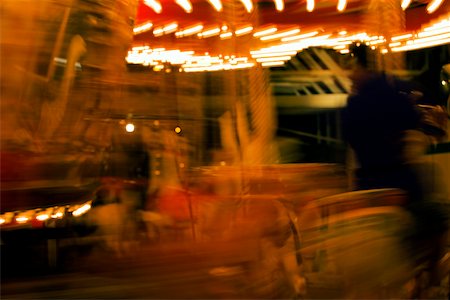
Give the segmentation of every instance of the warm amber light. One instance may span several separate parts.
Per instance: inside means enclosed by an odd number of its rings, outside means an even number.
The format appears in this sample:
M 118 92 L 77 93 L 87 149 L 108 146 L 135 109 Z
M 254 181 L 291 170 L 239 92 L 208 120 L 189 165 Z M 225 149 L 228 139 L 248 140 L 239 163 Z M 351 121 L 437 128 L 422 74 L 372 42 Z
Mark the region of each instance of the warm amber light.
M 406 10 L 409 6 L 411 2 L 411 0 L 402 0 L 401 5 L 402 10 Z
M 346 7 L 347 3 L 347 1 L 345 0 L 339 0 L 337 6 L 337 10 L 340 12 L 344 11 Z
M 296 28 L 294 29 L 293 29 L 281 32 L 271 35 L 262 36 L 260 39 L 260 40 L 264 41 L 276 39 L 292 35 L 296 34 L 300 32 L 300 29 Z
M 130 123 L 129 123 L 125 126 L 125 130 L 130 133 L 133 132 L 134 132 L 135 128 L 134 124 Z
M 133 32 L 134 34 L 138 34 L 149 30 L 152 28 L 153 24 L 151 22 L 147 22 L 147 23 L 142 24 L 133 28 Z
M 236 30 L 235 33 L 236 36 L 244 35 L 249 33 L 252 32 L 253 28 L 252 26 L 247 26 Z
M 155 0 L 144 0 L 144 4 L 153 9 L 158 14 L 162 12 L 162 7 L 159 1 Z
M 174 129 L 177 134 L 181 133 L 182 129 L 178 126 Z
M 255 37 L 259 37 L 271 34 L 276 32 L 277 30 L 277 28 L 275 27 L 271 27 L 269 28 L 263 29 L 254 33 L 253 36 Z
M 283 11 L 284 9 L 284 1 L 282 0 L 274 0 L 276 10 L 279 11 Z
M 444 0 L 433 0 L 429 2 L 426 8 L 428 13 L 430 14 L 434 12 L 439 8 L 443 1 Z
M 313 0 L 307 0 L 307 6 L 306 8 L 308 12 L 312 12 L 314 10 L 315 6 L 315 1 Z
M 76 217 L 80 216 L 84 214 L 89 210 L 91 209 L 91 204 L 89 203 L 87 203 L 83 205 L 79 208 L 72 212 L 72 215 Z
M 50 216 L 48 214 L 44 213 L 42 214 L 40 214 L 36 216 L 36 219 L 40 221 L 44 221 L 50 218 Z
M 220 38 L 223 39 L 231 38 L 232 36 L 232 32 L 225 32 L 220 34 Z
M 26 216 L 19 216 L 15 218 L 16 222 L 20 223 L 24 223 L 28 221 L 30 219 Z
M 251 0 L 241 0 L 241 2 L 244 6 L 247 12 L 250 13 L 253 9 L 253 4 Z
M 219 0 L 207 0 L 214 8 L 217 11 L 222 11 L 223 7 L 221 1 Z
M 220 32 L 220 28 L 216 27 L 218 28 L 213 28 L 202 32 L 197 35 L 200 37 L 206 38 L 209 37 L 216 35 L 218 35 Z
M 185 12 L 190 13 L 191 13 L 193 8 L 192 9 L 192 5 L 190 1 L 188 0 L 176 0 L 175 2 L 181 7 L 182 7 Z

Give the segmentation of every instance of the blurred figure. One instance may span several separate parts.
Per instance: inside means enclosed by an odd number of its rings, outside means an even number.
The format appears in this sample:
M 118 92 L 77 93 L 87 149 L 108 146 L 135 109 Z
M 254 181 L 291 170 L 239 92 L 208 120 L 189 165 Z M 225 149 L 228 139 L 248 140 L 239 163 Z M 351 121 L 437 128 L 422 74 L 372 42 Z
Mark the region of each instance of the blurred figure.
M 355 180 L 355 189 L 362 190 L 388 188 L 398 188 L 404 190 L 408 196 L 406 208 L 412 215 L 415 221 L 415 227 L 412 231 L 411 238 L 415 242 L 412 248 L 415 254 L 420 250 L 425 250 L 429 253 L 433 269 L 442 252 L 443 246 L 438 240 L 442 241 L 447 225 L 448 214 L 434 202 L 424 183 L 425 175 L 420 171 L 421 165 L 417 163 L 417 158 L 424 154 L 429 144 L 425 143 L 417 143 L 417 139 L 411 137 L 419 135 L 426 136 L 430 133 L 428 123 L 423 122 L 426 118 L 417 105 L 417 101 L 421 95 L 414 92 L 410 84 L 383 73 L 378 73 L 368 69 L 370 51 L 366 45 L 353 46 L 353 54 L 356 60 L 356 66 L 353 78 L 354 82 L 353 91 L 343 112 L 342 118 L 343 134 L 344 138 L 354 152 L 358 166 L 354 172 Z

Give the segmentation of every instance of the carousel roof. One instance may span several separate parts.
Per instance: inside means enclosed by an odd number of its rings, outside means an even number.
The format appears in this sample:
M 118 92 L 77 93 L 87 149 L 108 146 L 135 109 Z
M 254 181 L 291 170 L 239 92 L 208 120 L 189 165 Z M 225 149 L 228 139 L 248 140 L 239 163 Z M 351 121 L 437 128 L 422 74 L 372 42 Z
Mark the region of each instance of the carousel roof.
M 363 42 L 384 53 L 413 50 L 450 43 L 450 2 L 442 0 L 401 1 L 402 7 L 404 14 L 400 19 L 391 19 L 399 13 L 392 14 L 392 3 L 400 3 L 400 1 L 380 0 L 258 0 L 224 0 L 140 0 L 135 21 L 133 46 L 126 60 L 132 64 L 140 64 L 152 66 L 157 70 L 165 64 L 180 66 L 179 71 L 209 71 L 250 67 L 257 63 L 267 66 L 282 65 L 297 53 L 310 47 L 327 47 L 346 54 L 350 43 Z M 372 24 L 367 23 L 367 12 L 375 4 L 378 10 L 372 12 Z

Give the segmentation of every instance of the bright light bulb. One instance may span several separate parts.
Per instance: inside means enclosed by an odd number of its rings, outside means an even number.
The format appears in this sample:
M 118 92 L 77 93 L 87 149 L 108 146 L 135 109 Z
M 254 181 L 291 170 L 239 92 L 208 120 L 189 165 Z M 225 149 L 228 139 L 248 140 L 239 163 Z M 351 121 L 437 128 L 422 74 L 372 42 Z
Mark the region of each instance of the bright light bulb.
M 223 7 L 221 1 L 219 0 L 208 0 L 209 3 L 213 6 L 216 11 L 222 11 Z
M 439 8 L 443 1 L 444 0 L 433 0 L 429 2 L 426 8 L 427 12 L 430 14 L 434 12 Z
M 162 12 L 162 7 L 160 2 L 155 0 L 144 0 L 144 4 L 153 9 L 158 14 Z
M 45 214 L 40 214 L 36 216 L 36 219 L 40 221 L 44 221 L 48 219 L 49 219 L 50 216 L 49 215 L 44 213 Z
M 283 11 L 284 9 L 284 1 L 282 0 L 274 0 L 276 9 L 278 11 Z
M 181 133 L 182 130 L 181 127 L 178 126 L 174 129 L 177 134 Z
M 345 0 L 339 0 L 337 6 L 337 10 L 340 12 L 344 11 L 346 7 L 347 3 L 347 1 Z
M 312 12 L 314 9 L 315 5 L 315 1 L 313 0 L 307 0 L 307 6 L 306 8 L 308 12 Z
M 125 130 L 130 133 L 133 132 L 134 132 L 135 128 L 134 124 L 130 123 L 128 123 L 127 125 L 126 123 Z
M 406 10 L 409 6 L 411 2 L 411 0 L 402 0 L 401 5 L 402 10 Z
M 175 2 L 181 7 L 182 7 L 185 12 L 190 13 L 192 12 L 192 5 L 190 1 L 188 0 L 176 0 Z

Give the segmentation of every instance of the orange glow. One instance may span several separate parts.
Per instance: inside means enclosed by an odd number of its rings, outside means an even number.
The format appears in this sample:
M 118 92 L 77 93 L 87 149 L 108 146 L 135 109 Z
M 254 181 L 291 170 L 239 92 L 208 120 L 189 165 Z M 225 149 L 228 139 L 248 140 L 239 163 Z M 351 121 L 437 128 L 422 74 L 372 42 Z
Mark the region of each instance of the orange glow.
M 307 0 L 306 3 L 307 1 L 307 6 L 306 8 L 308 12 L 312 12 L 314 10 L 315 6 L 315 1 L 313 0 Z
M 253 4 L 251 0 L 241 0 L 241 2 L 244 6 L 246 10 L 248 13 L 252 12 L 253 8 Z
M 185 12 L 190 13 L 192 12 L 193 8 L 191 2 L 188 0 L 176 0 L 175 2 L 181 7 L 182 7 Z
M 156 13 L 160 14 L 162 11 L 162 7 L 160 2 L 156 0 L 144 0 L 144 4 L 153 9 Z
M 134 34 L 138 34 L 144 32 L 145 32 L 151 29 L 153 25 L 151 22 L 147 22 L 145 23 L 140 25 L 133 28 L 133 32 Z
M 196 26 L 189 27 L 175 33 L 177 34 L 174 34 L 178 37 L 182 37 L 191 35 L 199 33 L 202 29 L 203 31 L 203 25 L 199 24 L 200 25 L 194 25 Z
M 223 39 L 231 38 L 233 34 L 231 33 L 233 32 L 225 32 L 220 34 L 220 38 Z
M 220 33 L 220 28 L 216 27 L 216 28 L 209 29 L 198 34 L 199 37 L 205 38 L 217 35 Z
M 268 27 L 270 28 L 263 29 L 254 33 L 253 36 L 255 37 L 259 37 L 271 34 L 276 32 L 277 30 L 277 28 L 275 27 Z
M 426 8 L 428 13 L 430 14 L 436 11 L 440 6 L 443 2 L 443 0 L 433 0 L 429 2 Z
M 296 29 L 292 29 L 285 31 L 281 32 L 271 35 L 262 36 L 260 39 L 260 40 L 265 41 L 272 40 L 288 36 L 296 34 L 300 32 L 300 29 L 298 28 L 294 28 Z
M 208 0 L 209 3 L 213 6 L 216 11 L 222 11 L 223 7 L 221 1 L 219 0 Z
M 347 3 L 347 1 L 345 0 L 339 0 L 337 6 L 337 10 L 340 12 L 344 11 L 346 7 Z
M 238 36 L 248 34 L 251 32 L 252 32 L 253 28 L 252 26 L 245 26 L 247 27 L 240 28 L 235 31 L 235 35 Z
M 283 11 L 284 9 L 284 0 L 274 0 L 275 6 L 277 11 Z
M 30 219 L 26 216 L 19 216 L 15 218 L 16 222 L 21 223 L 25 223 Z
M 411 2 L 411 0 L 402 0 L 401 5 L 402 10 L 406 10 L 409 6 Z

